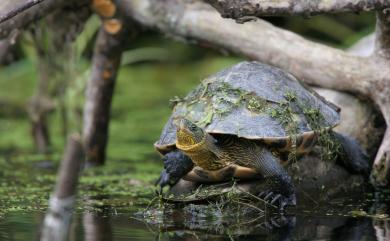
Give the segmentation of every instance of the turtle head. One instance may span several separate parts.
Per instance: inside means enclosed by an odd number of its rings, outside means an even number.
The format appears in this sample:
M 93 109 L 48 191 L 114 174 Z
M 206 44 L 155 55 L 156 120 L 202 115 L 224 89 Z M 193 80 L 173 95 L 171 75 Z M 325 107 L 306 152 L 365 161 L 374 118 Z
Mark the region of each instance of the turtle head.
M 203 129 L 187 119 L 183 118 L 181 118 L 176 122 L 177 128 L 177 143 L 181 146 L 186 147 L 190 147 L 200 143 L 204 140 L 205 136 L 205 132 Z

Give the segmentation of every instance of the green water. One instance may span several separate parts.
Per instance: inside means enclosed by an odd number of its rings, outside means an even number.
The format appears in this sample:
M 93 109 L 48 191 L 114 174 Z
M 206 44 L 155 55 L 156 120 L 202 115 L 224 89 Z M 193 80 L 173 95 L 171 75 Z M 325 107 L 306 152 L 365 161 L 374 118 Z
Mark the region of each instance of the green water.
M 312 203 L 288 215 L 274 219 L 270 214 L 258 214 L 254 212 L 245 219 L 239 219 L 222 213 L 212 217 L 199 213 L 197 207 L 187 207 L 183 209 L 166 209 L 164 214 L 158 207 L 153 183 L 158 176 L 162 166 L 159 155 L 153 150 L 153 145 L 170 113 L 169 99 L 177 95 L 182 96 L 198 84 L 200 80 L 212 73 L 240 61 L 238 58 L 220 57 L 213 57 L 205 61 L 177 64 L 149 63 L 123 67 L 120 72 L 115 91 L 110 128 L 110 139 L 108 150 L 107 165 L 84 171 L 81 176 L 76 206 L 72 223 L 69 233 L 70 240 L 245 240 L 286 240 L 290 238 L 296 240 L 375 240 L 380 231 L 386 230 L 387 218 L 386 194 L 382 194 L 381 201 L 376 201 L 372 194 L 358 194 L 362 199 L 343 200 L 327 206 L 317 206 Z M 35 82 L 33 64 L 27 61 L 22 61 L 11 66 L 0 70 L 0 97 L 23 111 L 13 111 L 0 110 L 0 240 L 34 240 L 38 238 L 42 222 L 55 181 L 55 175 L 64 145 L 58 113 L 53 113 L 50 118 L 50 128 L 53 146 L 51 155 L 35 155 L 33 144 L 29 135 L 29 123 L 23 110 L 29 98 L 33 94 Z

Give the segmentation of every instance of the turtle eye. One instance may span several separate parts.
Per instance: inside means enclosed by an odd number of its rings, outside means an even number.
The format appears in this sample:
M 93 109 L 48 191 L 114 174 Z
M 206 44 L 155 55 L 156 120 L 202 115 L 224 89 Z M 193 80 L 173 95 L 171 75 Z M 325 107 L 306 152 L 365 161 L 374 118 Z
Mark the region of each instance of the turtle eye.
M 196 131 L 197 130 L 197 126 L 193 124 L 190 126 L 190 130 L 192 131 Z

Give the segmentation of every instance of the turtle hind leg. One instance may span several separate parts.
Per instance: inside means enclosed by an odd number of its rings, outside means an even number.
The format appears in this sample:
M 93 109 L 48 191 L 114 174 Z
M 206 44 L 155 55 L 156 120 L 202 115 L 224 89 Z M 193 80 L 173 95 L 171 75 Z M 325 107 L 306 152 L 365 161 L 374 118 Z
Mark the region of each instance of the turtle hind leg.
M 285 178 L 279 177 L 270 177 L 266 179 L 266 185 L 269 189 L 261 192 L 257 195 L 266 202 L 272 205 L 278 206 L 280 210 L 284 210 L 286 206 L 296 206 L 296 197 L 293 184 L 292 184 L 291 179 L 287 180 L 282 180 Z
M 181 178 L 191 171 L 194 165 L 191 159 L 180 151 L 179 150 L 175 150 L 168 153 L 163 157 L 164 169 L 160 174 L 160 176 L 156 182 L 156 185 L 160 186 L 161 189 L 167 185 L 172 186 L 178 182 Z
M 266 179 L 267 186 L 269 189 L 260 193 L 259 197 L 272 204 L 278 206 L 282 210 L 289 205 L 295 206 L 296 202 L 295 189 L 293 184 L 291 178 L 285 169 L 279 164 L 279 160 L 273 155 L 271 151 L 266 148 L 258 147 L 259 149 L 257 153 L 258 154 L 254 162 L 255 167 Z
M 338 160 L 350 171 L 367 175 L 369 175 L 370 171 L 370 166 L 369 159 L 367 154 L 361 147 L 356 140 L 349 137 L 333 131 L 333 135 L 337 141 L 341 144 L 342 150 L 341 154 L 339 155 Z

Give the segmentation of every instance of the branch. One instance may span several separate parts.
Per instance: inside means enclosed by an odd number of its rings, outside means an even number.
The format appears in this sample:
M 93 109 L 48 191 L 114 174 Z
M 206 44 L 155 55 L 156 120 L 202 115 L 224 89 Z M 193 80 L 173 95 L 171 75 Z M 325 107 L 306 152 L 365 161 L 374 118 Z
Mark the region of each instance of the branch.
M 74 0 L 70 1 L 62 0 L 33 0 L 27 1 L 32 3 L 24 5 L 13 6 L 11 0 L 6 0 L 9 1 L 5 3 L 0 10 L 1 12 L 5 12 L 1 16 L 2 21 L 0 21 L 0 39 L 6 37 L 13 31 L 24 28 L 31 23 L 44 17 L 48 14 L 57 9 L 60 9 L 66 6 L 69 6 L 73 4 L 84 5 L 89 2 L 86 0 L 78 1 Z M 33 4 L 38 1 L 39 3 Z M 18 0 L 19 3 L 22 0 Z
M 163 2 L 155 0 L 125 0 L 120 3 L 129 17 L 133 17 L 140 23 L 151 28 L 156 28 L 163 32 L 176 37 L 198 41 L 202 44 L 216 46 L 247 57 L 282 68 L 308 83 L 324 87 L 351 92 L 363 95 L 369 95 L 369 86 L 376 73 L 384 73 L 382 64 L 374 63 L 371 59 L 352 55 L 342 51 L 309 41 L 291 32 L 277 28 L 265 21 L 261 20 L 240 25 L 231 20 L 221 18 L 218 12 L 201 2 L 172 0 L 167 0 Z
M 385 9 L 377 12 L 376 37 L 376 44 L 375 48 L 377 55 L 387 59 L 390 59 L 390 9 Z
M 102 19 L 102 24 L 95 42 L 94 55 L 93 53 L 91 75 L 87 86 L 85 106 L 84 111 L 83 136 L 87 158 L 87 165 L 92 166 L 102 165 L 105 161 L 106 151 L 106 146 L 108 139 L 109 124 L 111 104 L 115 83 L 116 77 L 121 60 L 121 56 L 128 38 L 131 34 L 131 22 L 126 23 L 122 20 L 121 11 L 116 11 L 116 6 L 113 1 L 106 1 L 94 0 L 93 5 L 95 9 Z
M 382 113 L 387 125 L 387 129 L 386 131 L 374 162 L 371 181 L 378 186 L 389 186 L 390 182 L 390 79 L 383 77 L 382 80 L 377 82 L 375 86 L 373 96 Z M 387 61 L 387 65 L 382 68 L 388 70 L 390 67 L 390 9 L 385 9 L 385 10 L 377 12 L 376 36 L 375 45 L 375 51 L 378 61 Z
M 58 241 L 67 240 L 68 232 L 71 222 L 71 217 L 73 212 L 73 208 L 75 200 L 75 195 L 82 164 L 84 160 L 84 154 L 80 136 L 78 134 L 74 134 L 69 137 L 62 161 L 58 171 L 58 175 L 55 189 L 49 201 L 49 207 L 44 220 L 40 241 Z
M 382 0 L 318 0 L 314 1 L 300 0 L 286 0 L 282 1 L 262 0 L 205 0 L 208 2 L 220 12 L 223 17 L 237 19 L 249 16 L 257 17 L 268 16 L 295 15 L 302 15 L 307 16 L 325 13 L 352 12 L 368 11 L 373 10 L 378 10 L 390 7 L 390 1 Z
M 358 56 L 362 56 L 367 57 L 373 54 L 375 45 L 375 34 L 372 33 L 362 38 L 358 41 L 352 46 L 348 49 L 348 52 Z
M 0 23 L 4 22 L 5 21 L 30 8 L 40 3 L 45 0 L 30 0 L 28 1 L 23 3 L 23 4 L 15 6 L 13 6 L 13 8 L 8 11 L 1 11 L 2 13 L 2 15 L 0 15 Z
M 15 48 L 15 44 L 16 44 L 19 38 L 20 34 L 18 31 L 14 31 L 13 34 L 11 34 L 6 38 L 0 40 L 0 65 L 11 63 L 15 54 L 16 53 L 13 53 Z

